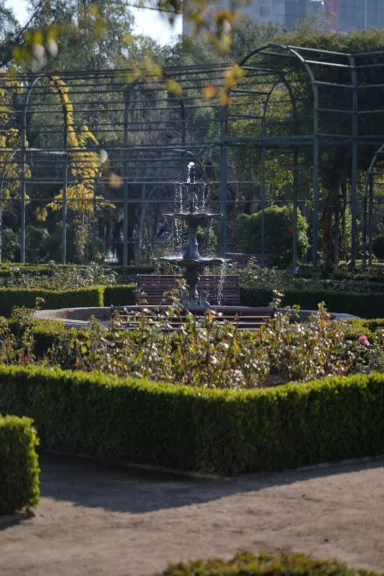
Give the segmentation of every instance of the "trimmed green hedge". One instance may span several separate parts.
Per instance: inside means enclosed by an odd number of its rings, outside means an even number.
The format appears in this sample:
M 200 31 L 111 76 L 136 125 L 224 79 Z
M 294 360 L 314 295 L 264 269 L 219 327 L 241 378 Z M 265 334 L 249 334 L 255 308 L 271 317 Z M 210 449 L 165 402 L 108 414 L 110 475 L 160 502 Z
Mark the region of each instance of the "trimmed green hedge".
M 14 307 L 25 306 L 32 309 L 35 305 L 38 297 L 44 298 L 45 302 L 41 304 L 41 308 L 46 309 L 74 308 L 79 307 L 93 307 L 117 305 L 130 305 L 135 303 L 135 284 L 127 285 L 99 286 L 60 291 L 39 289 L 0 288 L 0 315 L 9 317 Z
M 112 460 L 134 461 L 186 470 L 201 470 L 223 474 L 292 468 L 328 461 L 384 454 L 384 374 L 358 375 L 331 378 L 304 384 L 293 384 L 251 391 L 212 390 L 155 383 L 144 380 L 122 380 L 99 373 L 54 371 L 36 367 L 14 367 L 0 366 L 0 411 L 34 418 L 43 448 L 86 454 Z
M 36 433 L 32 426 L 32 421 L 26 417 L 21 418 L 10 416 L 0 417 L 0 514 L 10 514 L 23 509 L 35 506 L 39 500 L 39 471 L 36 450 L 38 443 Z
M 0 315 L 5 316 L 10 316 L 13 308 L 23 306 L 30 308 L 34 307 L 36 303 L 36 298 L 41 297 L 46 301 L 40 306 L 44 309 L 53 309 L 83 307 L 97 307 L 103 305 L 103 299 L 104 287 L 91 287 L 68 290 L 58 291 L 39 289 L 0 288 Z
M 332 312 L 341 312 L 366 318 L 373 318 L 384 317 L 384 293 L 359 294 L 324 290 L 305 290 L 285 289 L 282 304 L 284 306 L 298 305 L 303 309 L 316 310 L 319 302 L 325 302 L 327 309 Z M 263 289 L 256 289 L 241 287 L 241 303 L 245 306 L 267 306 L 271 301 L 273 297 L 273 290 Z
M 128 285 L 119 285 L 107 286 L 104 291 L 104 306 L 114 306 L 135 305 L 135 298 L 136 284 L 130 284 Z
M 266 576 L 270 575 L 277 576 L 377 576 L 373 571 L 356 570 L 334 560 L 317 560 L 303 554 L 283 553 L 272 555 L 266 552 L 257 555 L 249 552 L 239 552 L 233 559 L 226 561 L 217 558 L 192 561 L 170 565 L 160 576 Z
M 0 278 L 9 278 L 10 276 L 33 275 L 48 276 L 51 272 L 51 266 L 48 264 L 0 264 Z M 154 271 L 154 267 L 149 265 L 145 266 L 141 266 L 131 265 L 127 266 L 113 265 L 103 265 L 103 268 L 114 271 L 120 276 L 134 276 L 137 274 L 150 274 Z M 74 269 L 83 270 L 88 267 L 84 265 L 63 264 L 56 264 L 55 269 L 63 272 Z

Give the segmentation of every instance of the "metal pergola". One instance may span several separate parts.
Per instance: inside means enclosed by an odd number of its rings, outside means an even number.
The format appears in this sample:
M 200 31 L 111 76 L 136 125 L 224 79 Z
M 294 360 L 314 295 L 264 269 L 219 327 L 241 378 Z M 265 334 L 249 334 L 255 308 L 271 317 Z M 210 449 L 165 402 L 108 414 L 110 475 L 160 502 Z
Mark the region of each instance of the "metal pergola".
M 220 241 L 220 254 L 225 257 L 228 240 L 228 209 L 240 201 L 229 194 L 230 186 L 255 185 L 239 173 L 234 154 L 252 150 L 263 207 L 268 187 L 266 164 L 271 154 L 290 155 L 292 166 L 293 246 L 294 263 L 297 258 L 296 217 L 301 201 L 299 197 L 301 160 L 305 157 L 310 166 L 312 184 L 307 198 L 312 216 L 312 263 L 317 267 L 319 251 L 319 219 L 322 157 L 328 150 L 343 149 L 351 160 L 348 176 L 350 184 L 351 234 L 351 262 L 354 267 L 358 254 L 358 216 L 363 215 L 363 253 L 367 251 L 367 197 L 373 194 L 373 173 L 384 135 L 376 133 L 376 124 L 384 115 L 384 106 L 369 106 L 367 102 L 383 100 L 384 84 L 374 79 L 384 66 L 384 51 L 349 54 L 311 48 L 268 44 L 249 53 L 239 64 L 245 73 L 234 86 L 228 80 L 228 63 L 170 67 L 155 75 L 150 69 L 143 75 L 134 70 L 73 71 L 37 74 L 21 74 L 13 78 L 19 88 L 6 87 L 15 91 L 16 111 L 12 116 L 12 126 L 20 133 L 17 145 L 0 147 L 1 168 L 0 179 L 0 225 L 4 216 L 4 190 L 11 185 L 19 191 L 13 199 L 19 207 L 21 261 L 25 263 L 25 243 L 29 212 L 34 205 L 48 205 L 61 190 L 62 262 L 66 262 L 68 213 L 74 201 L 91 203 L 95 221 L 101 196 L 107 195 L 110 203 L 122 209 L 122 263 L 127 266 L 129 260 L 130 232 L 134 207 L 155 205 L 159 208 L 173 200 L 175 181 L 182 179 L 187 163 L 192 159 L 199 164 L 201 175 L 212 187 L 212 199 L 222 214 Z M 375 158 L 368 172 L 364 204 L 359 213 L 358 192 L 360 172 L 359 153 Z M 100 168 L 96 175 L 86 173 L 84 153 L 98 153 L 102 150 L 108 154 L 108 169 Z M 95 138 L 75 147 L 68 137 L 73 131 L 80 132 L 86 125 Z M 65 84 L 72 113 L 52 89 L 55 77 Z M 93 195 L 74 199 L 67 193 L 70 187 L 80 183 L 93 190 Z M 287 106 L 291 109 L 289 120 L 277 126 L 273 111 Z M 8 166 L 17 164 L 17 176 L 10 176 Z M 111 174 L 118 174 L 117 183 L 111 184 Z M 2 235 L 0 226 L 0 258 L 1 262 Z M 77 164 L 84 168 L 75 172 Z

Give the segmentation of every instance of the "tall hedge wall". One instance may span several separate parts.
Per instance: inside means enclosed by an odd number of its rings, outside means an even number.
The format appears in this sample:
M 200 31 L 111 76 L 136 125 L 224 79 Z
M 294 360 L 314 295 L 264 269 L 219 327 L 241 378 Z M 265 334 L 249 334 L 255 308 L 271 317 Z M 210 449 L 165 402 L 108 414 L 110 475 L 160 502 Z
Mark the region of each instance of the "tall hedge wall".
M 39 500 L 39 475 L 38 460 L 36 452 L 38 441 L 30 419 L 11 416 L 0 417 L 0 514 L 9 514 L 27 508 L 35 506 Z
M 190 388 L 141 380 L 120 380 L 100 373 L 62 372 L 33 367 L 26 368 L 0 366 L 0 409 L 3 413 L 24 414 L 34 418 L 43 448 L 82 453 L 109 459 L 141 462 L 187 470 L 201 470 L 225 474 L 289 468 L 332 460 L 384 454 L 384 374 L 376 374 L 334 378 L 303 384 L 293 384 L 260 390 L 239 392 Z

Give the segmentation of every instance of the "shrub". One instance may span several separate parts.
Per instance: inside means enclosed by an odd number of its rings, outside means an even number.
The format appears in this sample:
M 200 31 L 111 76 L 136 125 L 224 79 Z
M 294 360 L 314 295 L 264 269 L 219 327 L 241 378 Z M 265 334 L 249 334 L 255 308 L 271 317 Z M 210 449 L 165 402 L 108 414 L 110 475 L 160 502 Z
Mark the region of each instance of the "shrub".
M 0 409 L 3 413 L 24 414 L 34 418 L 43 448 L 86 454 L 113 460 L 135 461 L 187 470 L 202 470 L 225 474 L 283 469 L 341 459 L 384 454 L 384 374 L 356 375 L 345 377 L 335 377 L 299 385 L 293 384 L 253 391 L 212 390 L 130 379 L 123 380 L 102 374 L 52 370 L 36 367 L 25 368 L 0 366 Z
M 100 285 L 112 285 L 116 283 L 116 273 L 110 269 L 92 263 L 86 266 L 59 267 L 52 263 L 48 268 L 41 268 L 41 275 L 38 268 L 30 266 L 20 268 L 16 267 L 10 270 L 10 275 L 0 279 L 0 286 L 4 288 L 31 288 L 53 290 L 65 290 L 81 288 Z
M 39 471 L 36 450 L 38 443 L 36 433 L 32 426 L 32 421 L 26 417 L 20 418 L 12 416 L 0 417 L 0 514 L 8 514 L 37 505 L 39 498 Z
M 114 306 L 135 305 L 135 298 L 136 284 L 128 284 L 130 285 L 125 285 L 109 286 L 105 288 L 104 293 L 104 306 Z
M 265 252 L 271 254 L 275 265 L 284 266 L 292 264 L 292 207 L 287 207 L 271 206 L 265 210 Z M 234 241 L 238 250 L 249 253 L 261 253 L 261 238 L 262 212 L 258 212 L 251 215 L 242 214 L 239 219 L 234 232 Z M 304 255 L 308 249 L 309 245 L 307 234 L 307 221 L 299 212 L 297 221 L 298 239 L 298 252 L 299 256 Z
M 43 298 L 44 302 L 40 305 L 44 309 L 53 309 L 83 307 L 97 307 L 103 305 L 103 297 L 104 287 L 91 287 L 60 291 L 26 288 L 28 289 L 6 288 L 0 288 L 0 315 L 5 316 L 10 316 L 13 308 L 22 305 L 28 308 L 34 308 L 36 303 L 36 298 Z
M 193 561 L 171 565 L 159 576 L 256 576 L 264 576 L 268 575 L 281 576 L 379 576 L 374 573 L 362 570 L 354 570 L 343 564 L 333 560 L 317 560 L 302 554 L 290 554 L 284 553 L 274 556 L 268 553 L 255 554 L 247 552 L 238 552 L 234 558 L 228 561 L 217 559 L 209 559 Z

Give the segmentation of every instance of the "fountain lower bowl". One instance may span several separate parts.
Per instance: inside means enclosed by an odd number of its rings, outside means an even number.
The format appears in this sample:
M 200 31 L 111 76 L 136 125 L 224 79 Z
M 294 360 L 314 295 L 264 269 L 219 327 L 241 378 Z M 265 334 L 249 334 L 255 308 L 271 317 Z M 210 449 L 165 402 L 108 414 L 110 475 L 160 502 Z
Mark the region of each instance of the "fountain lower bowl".
M 224 264 L 226 260 L 222 258 L 217 258 L 215 257 L 211 258 L 187 259 L 177 256 L 173 257 L 161 257 L 156 260 L 174 265 L 183 267 L 187 269 L 198 268 L 203 268 L 207 266 L 222 265 Z

